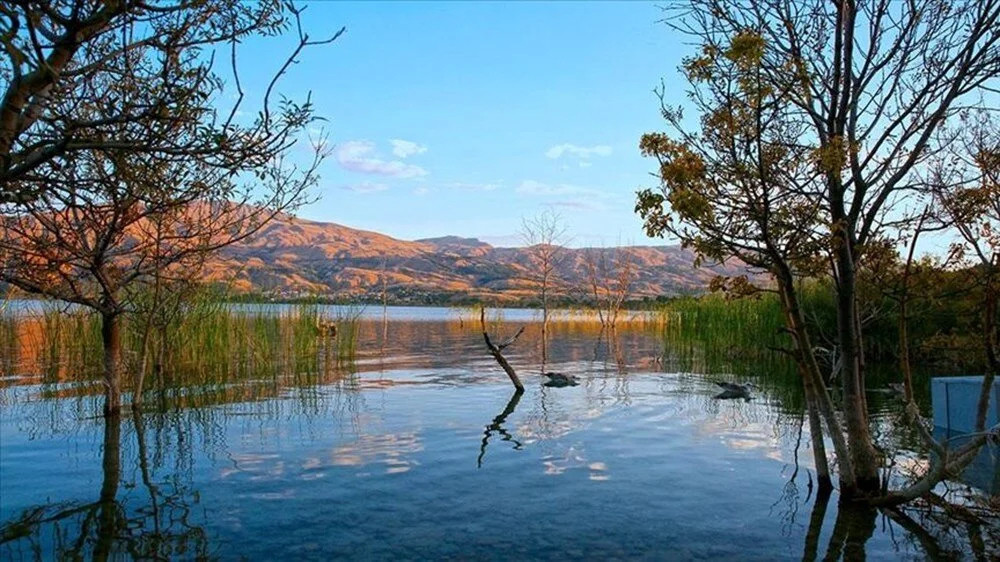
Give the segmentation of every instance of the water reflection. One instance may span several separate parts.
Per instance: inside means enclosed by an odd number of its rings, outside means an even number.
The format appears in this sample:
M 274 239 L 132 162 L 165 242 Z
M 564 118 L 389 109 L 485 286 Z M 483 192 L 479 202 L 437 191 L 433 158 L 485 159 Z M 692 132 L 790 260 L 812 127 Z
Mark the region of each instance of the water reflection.
M 530 345 L 509 347 L 509 359 L 522 375 L 527 390 L 512 394 L 506 377 L 486 353 L 474 323 L 376 321 L 360 325 L 357 352 L 352 362 L 318 361 L 263 366 L 224 377 L 179 369 L 152 383 L 146 412 L 133 411 L 120 420 L 98 419 L 100 387 L 66 367 L 54 380 L 29 376 L 21 365 L 0 387 L 2 454 L 0 558 L 183 558 L 242 556 L 261 559 L 283 551 L 296 558 L 566 558 L 646 558 L 839 559 L 909 557 L 990 559 L 999 545 L 996 521 L 980 515 L 965 522 L 940 506 L 918 505 L 903 511 L 874 511 L 838 504 L 837 494 L 815 488 L 809 433 L 797 384 L 761 370 L 754 400 L 715 401 L 712 378 L 663 371 L 663 342 L 657 333 L 631 328 L 612 332 L 554 321 L 547 337 L 546 368 L 579 375 L 579 387 L 546 388 L 540 375 L 540 350 Z M 896 419 L 893 403 L 872 398 L 880 444 L 898 463 L 918 470 L 926 457 Z M 537 326 L 529 325 L 523 339 L 539 335 Z M 496 527 L 510 530 L 502 537 L 488 531 Z
M 66 501 L 32 506 L 4 523 L 0 529 L 0 551 L 5 559 L 86 559 L 103 560 L 126 557 L 134 559 L 168 559 L 179 556 L 203 559 L 211 554 L 208 537 L 203 528 L 192 520 L 199 496 L 172 475 L 159 481 L 157 472 L 165 467 L 152 463 L 146 444 L 147 435 L 142 414 L 136 410 L 131 417 L 135 446 L 134 451 L 126 451 L 122 432 L 123 420 L 118 416 L 104 418 L 101 445 L 101 479 L 96 501 L 85 503 Z M 129 463 L 128 469 L 138 469 L 138 480 L 123 473 L 123 457 L 126 452 L 135 453 L 134 464 Z
M 477 461 L 477 467 L 482 467 L 490 437 L 498 433 L 503 441 L 512 442 L 514 451 L 522 448 L 523 444 L 512 436 L 503 426 L 506 421 L 507 417 L 513 414 L 523 394 L 523 391 L 515 390 L 505 407 L 486 427 L 484 431 L 479 454 Z

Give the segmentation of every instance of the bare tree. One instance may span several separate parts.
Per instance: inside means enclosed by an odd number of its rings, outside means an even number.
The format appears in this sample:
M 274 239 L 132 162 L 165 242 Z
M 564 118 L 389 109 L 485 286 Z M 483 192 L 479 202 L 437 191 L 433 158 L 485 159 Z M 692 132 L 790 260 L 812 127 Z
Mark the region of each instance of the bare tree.
M 527 266 L 526 278 L 538 289 L 542 310 L 542 357 L 543 371 L 547 356 L 547 335 L 549 312 L 549 298 L 558 281 L 558 268 L 564 258 L 563 247 L 566 241 L 567 229 L 560 214 L 548 208 L 532 217 L 522 218 L 521 238 L 527 247 L 530 262 Z
M 49 94 L 35 100 L 17 122 L 38 114 L 32 125 L 17 128 L 11 147 L 35 147 L 8 154 L 5 187 L 15 186 L 0 208 L 0 279 L 24 290 L 89 307 L 102 316 L 107 414 L 120 408 L 121 322 L 136 285 L 171 277 L 196 276 L 207 254 L 248 237 L 280 213 L 291 211 L 306 201 L 327 147 L 315 143 L 311 157 L 302 160 L 289 150 L 315 118 L 310 104 L 285 101 L 273 108 L 267 100 L 279 77 L 305 47 L 314 44 L 298 25 L 300 12 L 290 7 L 220 3 L 216 9 L 166 7 L 162 12 L 141 3 L 125 3 L 125 12 L 101 12 L 117 32 L 97 33 L 71 51 L 80 56 L 65 63 L 63 72 L 78 79 L 50 84 Z M 220 116 L 205 102 L 224 87 L 198 47 L 229 40 L 234 69 L 236 40 L 251 34 L 270 35 L 284 27 L 290 17 L 298 32 L 298 43 L 283 66 L 276 71 L 255 121 L 246 127 L 233 124 L 233 113 Z M 6 16 L 13 21 L 50 18 L 48 25 L 78 25 L 45 5 L 34 15 L 35 4 L 26 4 Z M 128 30 L 135 28 L 150 35 L 137 43 Z M 76 17 L 93 7 L 83 2 L 70 12 Z M 35 20 L 23 31 L 34 37 Z M 78 134 L 99 140 L 74 142 Z M 20 34 L 10 41 L 25 41 Z
M 601 325 L 614 331 L 622 307 L 628 298 L 637 273 L 635 259 L 629 247 L 618 246 L 614 248 L 586 248 L 583 255 L 589 295 L 597 308 Z

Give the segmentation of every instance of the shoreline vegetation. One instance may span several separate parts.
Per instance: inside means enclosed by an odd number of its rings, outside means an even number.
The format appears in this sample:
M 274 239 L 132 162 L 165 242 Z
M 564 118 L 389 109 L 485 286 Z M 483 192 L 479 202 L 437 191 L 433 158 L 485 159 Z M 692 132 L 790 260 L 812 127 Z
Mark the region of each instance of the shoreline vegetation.
M 152 331 L 149 317 L 138 307 L 127 314 L 123 329 L 125 355 L 138 359 L 142 371 L 149 374 L 153 366 L 175 358 L 182 363 L 190 361 L 192 345 L 203 346 L 200 355 L 211 355 L 242 337 L 246 347 L 258 336 L 265 342 L 285 338 L 285 355 L 297 344 L 301 353 L 316 351 L 295 341 L 322 335 L 321 320 L 336 326 L 337 355 L 343 359 L 352 355 L 358 322 L 383 318 L 383 307 L 443 308 L 455 311 L 454 319 L 472 324 L 482 308 L 495 309 L 502 324 L 503 310 L 543 311 L 532 303 L 473 303 L 449 306 L 359 302 L 348 299 L 307 298 L 272 300 L 222 291 L 215 287 L 204 287 L 189 293 L 167 321 Z M 682 296 L 651 302 L 626 301 L 616 326 L 654 330 L 662 336 L 667 356 L 686 348 L 688 356 L 699 355 L 710 372 L 737 359 L 774 366 L 777 371 L 788 372 L 793 362 L 781 345 L 785 336 L 785 321 L 779 300 L 771 293 L 735 299 L 723 294 L 710 292 L 697 296 Z M 950 376 L 982 372 L 987 366 L 979 356 L 967 322 L 962 322 L 963 312 L 974 308 L 975 303 L 958 300 L 932 302 L 911 316 L 909 329 L 910 349 L 922 375 Z M 100 315 L 49 299 L 7 298 L 0 303 L 0 341 L 9 346 L 18 338 L 18 322 L 37 320 L 45 333 L 37 336 L 50 347 L 65 337 L 81 344 L 94 358 L 101 355 Z M 884 309 L 868 321 L 873 326 L 864 351 L 874 366 L 887 374 L 899 360 L 899 336 L 891 302 L 871 306 Z M 823 328 L 835 322 L 833 306 L 824 287 L 816 284 L 802 287 L 802 301 L 813 329 L 819 334 L 816 353 L 827 371 L 832 370 L 832 336 L 825 336 Z M 602 325 L 597 306 L 553 300 L 548 313 L 550 322 Z M 37 310 L 12 314 L 12 302 L 37 302 Z M 275 356 L 278 347 L 266 351 L 256 344 L 252 346 L 260 359 Z M 256 313 L 252 308 L 233 310 L 229 305 L 260 306 L 267 314 Z M 281 305 L 281 309 L 266 309 L 271 305 Z M 59 355 L 54 348 L 47 353 Z
M 864 512 L 853 521 L 874 528 L 877 508 L 893 514 L 909 503 L 929 502 L 986 449 L 1000 442 L 1000 427 L 990 416 L 994 384 L 1000 376 L 1000 121 L 991 102 L 1000 85 L 1000 0 L 913 0 L 909 2 L 668 0 L 662 25 L 685 45 L 677 74 L 654 89 L 662 122 L 636 140 L 655 180 L 635 190 L 633 210 L 647 236 L 678 242 L 709 292 L 633 299 L 682 286 L 663 253 L 641 253 L 627 246 L 571 249 L 567 222 L 553 207 L 488 208 L 507 225 L 515 212 L 540 214 L 521 218 L 522 254 L 497 270 L 464 244 L 442 264 L 423 246 L 402 253 L 450 273 L 439 277 L 425 269 L 393 267 L 388 249 L 362 239 L 364 271 L 335 283 L 333 266 L 347 253 L 293 225 L 294 241 L 327 282 L 283 284 L 260 272 L 233 279 L 252 260 L 278 272 L 283 260 L 236 252 L 222 271 L 216 259 L 250 241 L 268 243 L 270 228 L 317 200 L 327 158 L 354 172 L 416 178 L 430 172 L 400 161 L 384 162 L 373 141 L 355 141 L 352 159 L 345 159 L 345 138 L 329 138 L 311 93 L 287 94 L 288 69 L 343 36 L 344 26 L 309 35 L 302 8 L 290 1 L 162 4 L 68 0 L 61 3 L 19 3 L 3 8 L 0 113 L 0 357 L 4 385 L 42 381 L 47 391 L 85 394 L 104 421 L 107 443 L 119 445 L 123 409 L 190 407 L 230 400 L 279 398 L 291 379 L 297 388 L 350 378 L 359 371 L 359 332 L 377 327 L 372 345 L 391 346 L 389 304 L 454 306 L 457 339 L 440 356 L 482 353 L 475 329 L 518 389 L 525 390 L 500 352 L 516 339 L 504 305 L 541 310 L 532 360 L 551 381 L 576 386 L 572 374 L 546 370 L 550 336 L 560 331 L 604 342 L 623 379 L 628 373 L 616 342 L 628 330 L 646 330 L 662 341 L 654 369 L 754 379 L 800 410 L 799 436 L 808 427 L 818 497 L 833 493 Z M 936 435 L 926 415 L 928 376 L 983 374 L 969 410 L 974 423 L 964 442 Z M 901 478 L 882 431 L 915 436 L 922 469 Z M 245 44 L 264 40 L 281 47 L 271 68 L 256 67 L 243 91 L 238 60 Z M 583 200 L 599 190 L 530 181 L 514 190 Z M 876 419 L 882 392 L 898 392 L 898 419 L 888 430 Z M 102 509 L 117 497 L 119 452 L 105 449 L 108 483 Z M 11 289 L 49 299 L 36 309 L 11 307 Z M 298 295 L 299 290 L 355 292 L 351 297 Z M 285 307 L 264 292 L 281 287 Z M 114 513 L 107 511 L 100 522 L 114 530 Z M 216 51 L 227 53 L 228 64 L 214 64 Z

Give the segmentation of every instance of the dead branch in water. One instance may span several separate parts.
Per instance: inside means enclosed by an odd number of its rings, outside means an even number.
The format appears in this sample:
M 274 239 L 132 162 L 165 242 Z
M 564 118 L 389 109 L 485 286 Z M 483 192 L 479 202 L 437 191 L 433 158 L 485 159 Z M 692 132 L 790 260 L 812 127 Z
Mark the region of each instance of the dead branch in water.
M 497 345 L 492 342 L 488 333 L 485 321 L 485 308 L 481 308 L 481 325 L 484 338 L 487 347 L 490 353 L 507 374 L 516 388 L 517 392 L 523 392 L 524 387 L 515 371 L 508 362 L 502 355 L 502 350 L 514 343 L 524 330 L 523 325 L 512 337 Z

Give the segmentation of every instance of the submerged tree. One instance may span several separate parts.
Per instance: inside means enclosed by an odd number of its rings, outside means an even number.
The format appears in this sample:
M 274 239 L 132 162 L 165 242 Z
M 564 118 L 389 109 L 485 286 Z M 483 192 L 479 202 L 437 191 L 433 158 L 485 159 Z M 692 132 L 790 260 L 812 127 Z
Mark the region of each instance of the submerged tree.
M 0 131 L 5 194 L 0 210 L 0 279 L 21 289 L 89 307 L 102 315 L 107 414 L 120 408 L 121 320 L 136 286 L 156 279 L 196 275 L 208 253 L 248 237 L 277 215 L 304 203 L 326 149 L 316 144 L 311 156 L 300 161 L 289 151 L 315 117 L 309 99 L 301 103 L 284 100 L 274 106 L 269 98 L 281 75 L 305 47 L 331 41 L 312 41 L 299 25 L 300 11 L 284 3 L 204 3 L 154 6 L 141 2 L 109 3 L 99 10 L 86 1 L 62 6 L 24 4 L 5 13 L 12 25 L 4 43 L 15 56 L 6 101 L 16 97 L 31 55 L 62 53 L 58 69 L 43 61 L 27 87 L 39 80 L 50 81 L 23 105 L 14 129 Z M 299 41 L 264 93 L 259 113 L 246 125 L 234 119 L 243 99 L 237 69 L 237 43 L 247 36 L 276 34 L 291 23 L 296 26 Z M 238 101 L 226 111 L 213 105 L 226 84 L 213 69 L 211 47 L 227 49 Z M 63 53 L 56 28 L 63 28 L 75 45 Z M 77 28 L 97 17 L 95 27 Z
M 563 245 L 565 241 L 567 229 L 560 214 L 548 209 L 532 217 L 522 219 L 521 237 L 526 246 L 530 262 L 527 266 L 527 278 L 537 288 L 542 308 L 542 361 L 544 366 L 547 355 L 547 334 L 549 311 L 549 299 L 552 291 L 558 280 L 558 268 L 564 258 Z
M 629 297 L 636 274 L 636 260 L 630 248 L 620 246 L 613 248 L 588 248 L 584 250 L 583 265 L 586 276 L 587 290 L 598 311 L 598 316 L 602 326 L 614 331 L 622 308 Z
M 939 2 L 935 0 L 855 2 L 848 0 L 795 2 L 764 0 L 748 4 L 734 0 L 681 0 L 670 5 L 669 24 L 699 41 L 702 52 L 685 62 L 691 97 L 702 116 L 699 134 L 687 132 L 679 109 L 665 108 L 664 116 L 678 133 L 644 135 L 641 150 L 659 159 L 661 189 L 641 191 L 637 207 L 651 234 L 674 233 L 706 258 L 738 257 L 775 275 L 812 408 L 818 407 L 835 445 L 843 494 L 878 495 L 880 458 L 872 438 L 867 411 L 858 278 L 872 247 L 879 247 L 892 231 L 920 219 L 924 190 L 918 171 L 948 144 L 946 125 L 965 107 L 982 103 L 980 94 L 996 86 L 1000 63 L 1000 1 Z M 834 281 L 838 345 L 842 363 L 843 424 L 834 416 L 809 350 L 809 333 L 801 319 L 793 277 L 829 275 Z

